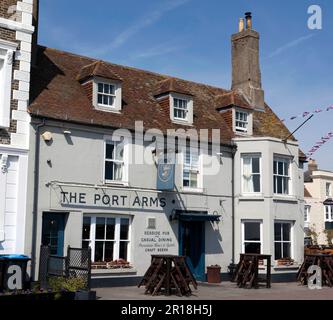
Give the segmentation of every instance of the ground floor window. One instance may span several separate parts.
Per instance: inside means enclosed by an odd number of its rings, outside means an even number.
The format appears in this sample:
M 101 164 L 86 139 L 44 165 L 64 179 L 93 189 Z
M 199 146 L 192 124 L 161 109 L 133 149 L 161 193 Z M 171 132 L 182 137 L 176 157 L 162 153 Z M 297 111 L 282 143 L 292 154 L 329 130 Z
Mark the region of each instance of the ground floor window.
M 275 222 L 274 227 L 274 233 L 275 255 L 275 260 L 281 259 L 284 258 L 292 258 L 291 255 L 291 244 L 292 246 L 291 237 L 292 223 L 288 222 Z
M 126 217 L 106 216 L 84 216 L 83 220 L 82 239 L 82 247 L 85 248 L 91 247 L 92 255 L 92 262 L 108 262 L 122 259 L 129 261 L 130 228 L 130 219 Z
M 262 221 L 248 220 L 244 221 L 242 221 L 242 252 L 245 253 L 253 253 L 260 254 L 262 251 Z

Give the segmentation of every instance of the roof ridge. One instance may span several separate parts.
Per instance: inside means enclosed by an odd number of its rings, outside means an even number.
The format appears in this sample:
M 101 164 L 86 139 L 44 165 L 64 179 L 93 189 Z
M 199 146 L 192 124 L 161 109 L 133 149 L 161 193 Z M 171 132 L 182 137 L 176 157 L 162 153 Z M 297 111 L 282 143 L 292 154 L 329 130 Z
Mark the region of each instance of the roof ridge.
M 128 66 L 111 62 L 105 60 L 94 58 L 87 56 L 67 51 L 49 47 L 41 45 L 39 45 L 39 47 L 55 51 L 76 57 L 82 58 L 95 61 L 91 63 L 91 64 L 95 63 L 99 61 L 109 65 L 113 65 L 119 67 L 120 67 L 131 70 L 144 72 L 148 74 L 167 78 L 163 80 L 167 80 L 169 78 L 173 78 L 176 80 L 182 81 L 202 86 L 209 88 L 226 91 L 228 92 L 231 90 L 225 88 L 216 86 L 209 84 L 181 78 L 170 75 L 152 71 L 143 69 L 136 67 Z

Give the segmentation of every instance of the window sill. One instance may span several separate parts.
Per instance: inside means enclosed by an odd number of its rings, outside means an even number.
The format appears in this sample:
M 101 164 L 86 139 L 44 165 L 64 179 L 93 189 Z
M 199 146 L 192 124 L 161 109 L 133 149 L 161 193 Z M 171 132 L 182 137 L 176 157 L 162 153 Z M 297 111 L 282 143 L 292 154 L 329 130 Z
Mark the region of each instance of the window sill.
M 204 190 L 200 188 L 195 188 L 197 189 L 191 188 L 186 188 L 186 187 L 184 188 L 183 186 L 182 191 L 182 192 L 187 193 L 199 194 L 203 194 L 204 192 Z
M 99 111 L 114 113 L 121 114 L 121 110 L 119 110 L 119 109 L 115 107 L 111 107 L 110 105 L 110 107 L 97 105 L 96 107 L 95 105 L 95 109 Z
M 184 120 L 172 119 L 172 122 L 175 124 L 189 126 L 193 126 L 193 123 L 189 122 L 190 121 Z
M 108 180 L 104 181 L 104 184 L 108 186 L 113 186 L 128 187 L 129 185 L 129 183 L 127 182 L 115 181 Z
M 293 202 L 297 203 L 298 201 L 298 200 L 295 196 L 283 195 L 275 195 L 277 194 L 273 195 L 273 201 L 291 202 Z
M 288 265 L 276 265 L 278 264 L 273 265 L 273 269 L 276 270 L 298 270 L 299 268 L 299 264 L 295 262 L 294 263 L 293 265 L 286 266 Z
M 264 196 L 261 194 L 242 194 L 244 195 L 240 195 L 239 198 L 240 201 L 264 201 Z
M 137 274 L 137 270 L 134 268 L 119 268 L 115 269 L 92 269 L 91 272 L 92 276 L 105 276 L 122 275 L 133 275 Z

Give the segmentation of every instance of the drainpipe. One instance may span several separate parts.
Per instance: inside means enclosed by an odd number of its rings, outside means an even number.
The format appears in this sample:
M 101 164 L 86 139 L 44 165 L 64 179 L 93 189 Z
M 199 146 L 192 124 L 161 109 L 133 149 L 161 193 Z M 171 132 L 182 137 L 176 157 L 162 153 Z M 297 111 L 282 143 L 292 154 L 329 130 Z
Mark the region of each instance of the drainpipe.
M 31 268 L 31 277 L 33 282 L 35 279 L 36 261 L 37 233 L 38 211 L 38 200 L 39 178 L 39 168 L 40 146 L 40 130 L 45 124 L 45 119 L 43 119 L 43 122 L 36 125 L 35 134 L 35 152 L 34 157 L 35 155 L 34 164 L 34 184 L 33 191 L 34 189 L 33 202 L 33 209 L 32 214 L 33 218 L 32 227 L 32 239 Z

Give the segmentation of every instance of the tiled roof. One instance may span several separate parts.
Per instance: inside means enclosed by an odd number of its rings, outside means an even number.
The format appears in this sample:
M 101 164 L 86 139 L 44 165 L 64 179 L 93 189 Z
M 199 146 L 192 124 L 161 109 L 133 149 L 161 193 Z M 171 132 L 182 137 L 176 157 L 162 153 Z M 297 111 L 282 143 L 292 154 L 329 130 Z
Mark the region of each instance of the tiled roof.
M 216 97 L 217 110 L 223 110 L 223 109 L 235 106 L 240 107 L 244 109 L 252 110 L 254 109 L 251 105 L 250 103 L 242 93 L 236 90 L 235 92 L 235 90 L 233 91 L 232 91 Z
M 207 85 L 201 84 L 151 72 L 114 64 L 40 46 L 38 54 L 38 65 L 32 69 L 31 100 L 29 111 L 32 115 L 42 117 L 91 125 L 110 127 L 133 129 L 135 121 L 143 121 L 145 129 L 156 128 L 164 132 L 168 129 L 189 128 L 172 122 L 166 109 L 161 107 L 156 98 L 156 94 L 160 94 L 164 91 L 174 91 L 193 96 L 194 108 L 193 129 L 221 129 L 221 142 L 229 144 L 234 135 L 232 128 L 227 123 L 224 116 L 216 110 L 221 106 L 220 101 L 226 99 L 228 93 L 232 101 L 245 107 L 246 99 L 228 90 Z M 118 80 L 122 79 L 122 110 L 120 114 L 100 111 L 94 108 L 90 99 L 78 79 L 82 80 L 94 75 L 109 77 L 114 77 Z M 267 105 L 264 112 L 254 111 L 254 136 L 267 136 L 279 138 L 284 138 L 291 133 Z

